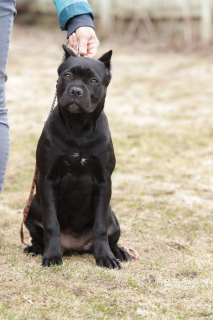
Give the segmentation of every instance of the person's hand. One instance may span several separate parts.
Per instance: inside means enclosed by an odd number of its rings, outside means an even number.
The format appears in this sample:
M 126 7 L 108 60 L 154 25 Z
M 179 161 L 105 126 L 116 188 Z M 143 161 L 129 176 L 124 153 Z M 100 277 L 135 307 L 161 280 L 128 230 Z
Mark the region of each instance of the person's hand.
M 69 43 L 72 48 L 74 48 L 74 49 L 76 53 L 77 43 L 79 40 L 79 49 L 80 55 L 89 57 L 94 59 L 97 53 L 97 52 L 99 45 L 99 41 L 93 28 L 92 27 L 88 27 L 84 26 L 86 27 L 79 27 L 76 31 L 76 32 L 70 35 L 69 38 Z

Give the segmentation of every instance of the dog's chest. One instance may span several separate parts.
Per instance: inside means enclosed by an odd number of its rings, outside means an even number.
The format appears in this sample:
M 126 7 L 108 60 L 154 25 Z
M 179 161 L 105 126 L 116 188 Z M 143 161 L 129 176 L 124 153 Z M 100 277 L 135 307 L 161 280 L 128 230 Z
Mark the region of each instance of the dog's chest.
M 64 156 L 62 162 L 62 176 L 63 176 L 67 174 L 76 175 L 88 173 L 92 173 L 92 168 L 93 160 L 91 157 L 87 156 L 80 152 L 76 152 L 69 155 Z
M 69 168 L 70 167 L 74 166 L 83 167 L 87 165 L 90 159 L 87 155 L 87 157 L 85 156 L 80 152 L 75 152 L 77 153 L 73 153 L 70 155 L 68 155 L 64 157 L 63 162 L 64 166 Z

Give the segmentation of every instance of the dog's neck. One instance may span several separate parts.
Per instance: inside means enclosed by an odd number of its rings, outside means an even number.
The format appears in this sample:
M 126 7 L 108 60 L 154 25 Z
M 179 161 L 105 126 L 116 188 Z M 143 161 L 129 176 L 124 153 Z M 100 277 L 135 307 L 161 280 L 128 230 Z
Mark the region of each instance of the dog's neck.
M 70 113 L 67 109 L 61 108 L 58 106 L 59 113 L 62 121 L 64 125 L 68 131 L 73 133 L 76 136 L 84 134 L 87 135 L 93 134 L 96 128 L 96 123 L 102 112 L 104 108 L 105 99 L 105 95 L 96 108 L 92 113 L 85 113 L 87 112 L 79 113 Z

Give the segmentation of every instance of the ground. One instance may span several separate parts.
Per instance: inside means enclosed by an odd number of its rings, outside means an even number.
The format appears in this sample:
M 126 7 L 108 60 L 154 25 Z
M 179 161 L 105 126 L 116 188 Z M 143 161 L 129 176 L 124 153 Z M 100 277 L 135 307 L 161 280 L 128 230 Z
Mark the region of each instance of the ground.
M 20 243 L 19 230 L 24 206 L 29 193 L 34 170 L 36 145 L 51 105 L 54 93 L 57 76 L 56 70 L 62 55 L 61 43 L 65 41 L 65 34 L 54 30 L 50 31 L 39 28 L 15 26 L 13 35 L 8 68 L 7 99 L 11 131 L 11 153 L 5 183 L 0 205 L 0 230 L 1 234 L 0 251 L 0 274 L 0 319 L 61 319 L 169 319 L 213 319 L 213 178 L 212 174 L 213 158 L 213 115 L 212 108 L 213 86 L 213 70 L 212 57 L 192 53 L 158 52 L 154 50 L 143 50 L 143 45 L 137 47 L 124 45 L 120 47 L 113 41 L 103 42 L 99 54 L 113 48 L 113 78 L 108 91 L 106 110 L 112 134 L 117 161 L 116 169 L 113 175 L 113 185 L 112 206 L 120 221 L 122 232 L 119 244 L 131 247 L 137 250 L 140 256 L 138 260 L 123 264 L 120 271 L 103 269 L 96 266 L 93 257 L 89 255 L 66 257 L 62 266 L 46 268 L 41 267 L 41 258 L 23 255 L 24 246 Z M 25 239 L 29 243 L 29 234 L 25 228 Z

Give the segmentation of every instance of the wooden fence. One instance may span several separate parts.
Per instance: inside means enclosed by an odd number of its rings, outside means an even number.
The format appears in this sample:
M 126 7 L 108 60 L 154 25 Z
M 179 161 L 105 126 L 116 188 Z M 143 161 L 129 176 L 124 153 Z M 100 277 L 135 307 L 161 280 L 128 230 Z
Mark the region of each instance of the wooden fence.
M 195 20 L 198 24 L 199 34 L 200 39 L 204 42 L 209 43 L 213 41 L 213 23 L 212 19 L 213 7 L 213 0 L 89 0 L 98 22 L 98 33 L 105 37 L 115 31 L 122 31 L 126 33 L 140 33 L 140 29 L 146 30 L 148 36 L 152 37 L 158 33 L 160 23 L 165 21 L 169 22 L 170 28 L 172 23 L 174 28 L 175 23 L 181 21 L 182 25 L 181 31 L 184 39 L 187 42 L 193 41 L 193 29 Z M 52 0 L 17 0 L 17 6 L 25 4 L 32 7 L 39 12 L 50 13 L 55 12 L 55 8 Z M 125 23 L 121 24 L 123 20 Z

